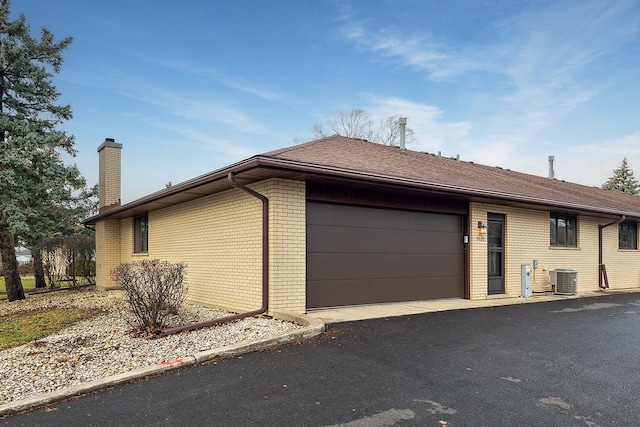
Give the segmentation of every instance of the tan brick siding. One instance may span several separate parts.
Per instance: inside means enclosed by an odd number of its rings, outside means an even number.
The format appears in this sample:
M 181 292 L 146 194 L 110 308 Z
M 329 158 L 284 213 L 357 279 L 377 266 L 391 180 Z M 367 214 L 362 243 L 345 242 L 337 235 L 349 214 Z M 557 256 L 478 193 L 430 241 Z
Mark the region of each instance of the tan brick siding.
M 109 206 L 120 202 L 121 194 L 121 148 L 106 146 L 99 153 L 99 207 Z
M 477 225 L 479 221 L 487 224 L 487 214 L 483 207 L 476 204 L 470 203 L 469 210 L 469 219 L 470 223 L 469 234 L 469 247 L 470 269 L 469 273 L 470 289 L 470 299 L 479 299 L 486 298 L 488 282 L 487 277 L 487 245 L 485 236 L 481 236 L 478 232 Z
M 121 220 L 121 260 L 128 261 L 145 257 L 187 263 L 188 300 L 195 302 L 240 311 L 258 309 L 261 305 L 262 273 L 262 202 L 238 189 L 230 189 L 223 192 L 149 213 L 149 253 L 144 255 L 133 254 L 133 218 Z M 276 179 L 270 179 L 249 186 L 269 198 L 270 258 L 270 297 L 269 302 L 270 310 L 288 310 L 304 312 L 305 306 L 306 267 L 305 182 Z
M 273 179 L 266 182 L 267 186 L 261 191 L 270 199 L 270 274 L 271 292 L 270 305 L 273 309 L 286 310 L 302 313 L 306 311 L 306 195 L 304 182 L 278 179 Z
M 121 229 L 120 246 L 121 262 L 128 262 L 148 258 L 148 253 L 139 253 L 137 254 L 133 252 L 134 248 L 134 220 L 133 216 L 128 218 L 125 218 L 120 221 L 120 231 Z
M 242 311 L 260 308 L 261 264 L 261 242 L 260 201 L 236 189 L 231 189 L 221 193 L 149 213 L 149 258 L 176 262 L 185 262 L 187 266 L 188 300 Z
M 111 270 L 121 263 L 121 250 L 120 239 L 121 233 L 119 220 L 109 219 L 97 221 L 95 226 L 96 232 L 96 287 L 104 289 L 116 287 L 110 276 Z
M 617 289 L 640 288 L 640 251 L 636 250 L 622 250 L 618 249 L 618 225 L 613 225 L 603 229 L 603 262 L 606 266 L 609 283 L 611 289 Z M 599 224 L 608 224 L 610 220 L 603 221 Z M 640 223 L 638 227 L 640 230 Z
M 470 272 L 470 293 L 472 299 L 487 298 L 487 244 L 486 239 L 477 235 L 477 221 L 487 222 L 487 213 L 505 214 L 505 293 L 510 296 L 517 296 L 521 294 L 521 264 L 533 264 L 534 259 L 538 260 L 539 268 L 531 273 L 531 287 L 533 291 L 547 289 L 549 282 L 549 271 L 558 268 L 569 268 L 577 271 L 578 284 L 577 289 L 578 293 L 598 290 L 598 224 L 607 224 L 610 220 L 577 215 L 578 244 L 576 248 L 555 248 L 549 246 L 549 211 L 541 211 L 475 203 L 470 203 L 470 220 L 471 225 L 470 248 L 471 265 Z M 640 287 L 640 251 L 618 251 L 618 226 L 612 226 L 603 230 L 604 261 L 606 265 L 611 289 Z

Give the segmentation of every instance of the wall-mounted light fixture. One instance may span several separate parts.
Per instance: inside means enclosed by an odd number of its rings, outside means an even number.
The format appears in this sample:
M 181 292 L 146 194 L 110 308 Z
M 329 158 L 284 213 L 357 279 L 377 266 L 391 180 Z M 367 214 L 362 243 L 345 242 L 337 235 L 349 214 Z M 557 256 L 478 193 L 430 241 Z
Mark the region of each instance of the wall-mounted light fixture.
M 482 221 L 478 221 L 478 234 L 481 235 L 486 235 L 487 233 L 488 226 L 484 223 Z

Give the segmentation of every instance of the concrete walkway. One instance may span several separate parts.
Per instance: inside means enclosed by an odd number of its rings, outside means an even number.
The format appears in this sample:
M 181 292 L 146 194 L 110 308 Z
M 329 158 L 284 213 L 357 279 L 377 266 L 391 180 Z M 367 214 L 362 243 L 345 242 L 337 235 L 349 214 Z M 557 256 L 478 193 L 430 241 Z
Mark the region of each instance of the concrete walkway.
M 529 298 L 513 297 L 502 295 L 491 296 L 487 299 L 475 300 L 470 300 L 458 298 L 378 304 L 374 304 L 362 306 L 354 306 L 315 310 L 307 312 L 307 316 L 318 319 L 327 324 L 396 316 L 417 314 L 431 312 L 509 305 L 552 301 L 604 295 L 611 294 L 617 292 L 608 290 L 606 291 L 597 291 L 575 295 L 556 295 L 549 292 L 532 294 Z

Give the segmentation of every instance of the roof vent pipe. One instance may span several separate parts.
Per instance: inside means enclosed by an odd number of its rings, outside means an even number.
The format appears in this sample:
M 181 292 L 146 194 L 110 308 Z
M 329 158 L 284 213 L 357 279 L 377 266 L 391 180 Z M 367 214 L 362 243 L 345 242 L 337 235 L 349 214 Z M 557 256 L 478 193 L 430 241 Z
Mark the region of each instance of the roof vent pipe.
M 408 119 L 404 117 L 400 117 L 398 121 L 398 122 L 400 129 L 400 148 L 401 150 L 405 150 L 406 127 L 407 120 Z
M 549 173 L 548 178 L 551 179 L 555 179 L 554 168 L 554 156 L 550 156 L 548 157 L 549 165 Z

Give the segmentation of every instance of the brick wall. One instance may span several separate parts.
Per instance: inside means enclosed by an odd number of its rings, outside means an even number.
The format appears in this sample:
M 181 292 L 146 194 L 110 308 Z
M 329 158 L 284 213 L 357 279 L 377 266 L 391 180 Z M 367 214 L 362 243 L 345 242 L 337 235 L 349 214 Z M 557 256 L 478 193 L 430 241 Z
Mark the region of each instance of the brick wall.
M 618 249 L 618 225 L 613 225 L 603 229 L 603 262 L 606 266 L 607 274 L 609 281 L 609 285 L 611 289 L 640 288 L 640 251 L 636 250 L 622 250 Z M 601 220 L 599 224 L 606 224 L 612 222 L 609 220 Z
M 133 218 L 121 220 L 121 260 L 128 261 L 145 257 L 173 262 L 185 262 L 187 266 L 188 300 L 202 304 L 242 311 L 258 309 L 261 305 L 262 271 L 262 202 L 239 189 L 230 189 L 223 192 L 149 213 L 149 253 L 144 255 L 133 254 Z M 305 216 L 305 182 L 276 179 L 270 179 L 248 186 L 269 198 L 270 212 L 270 276 L 270 310 L 288 310 L 304 312 L 305 308 L 306 237 Z
M 476 225 L 478 221 L 487 222 L 487 212 L 505 214 L 505 293 L 510 296 L 519 296 L 521 292 L 521 264 L 533 264 L 534 259 L 539 260 L 539 268 L 531 273 L 531 287 L 533 291 L 546 289 L 549 284 L 549 271 L 558 268 L 568 268 L 578 271 L 578 293 L 598 290 L 598 224 L 610 223 L 611 220 L 582 216 L 577 217 L 578 244 L 576 248 L 557 248 L 549 246 L 549 212 L 476 203 L 470 203 L 471 234 L 470 243 L 471 269 L 470 273 L 471 299 L 487 298 L 487 245 L 486 238 L 478 236 Z M 611 289 L 640 287 L 640 251 L 618 251 L 618 234 L 617 225 L 603 229 L 604 261 L 606 265 Z
M 121 153 L 122 145 L 108 140 L 98 148 L 99 158 L 99 207 L 109 206 L 115 204 L 120 203 L 121 194 Z
M 270 199 L 270 276 L 271 290 L 270 305 L 273 309 L 286 310 L 302 313 L 306 311 L 306 198 L 304 182 L 278 179 L 268 180 L 262 192 Z
M 112 219 L 106 219 L 97 222 L 95 226 L 96 232 L 96 287 L 103 289 L 112 288 L 116 286 L 110 277 L 111 270 L 121 263 L 121 249 L 120 238 L 121 234 L 120 221 Z
M 487 224 L 487 212 L 485 206 L 473 203 L 469 204 L 469 219 L 470 223 L 469 236 L 469 245 L 470 267 L 469 275 L 470 281 L 470 299 L 481 299 L 486 298 L 488 282 L 487 277 L 487 246 L 486 237 L 482 236 L 478 234 L 477 225 L 479 221 Z
M 120 230 L 121 234 L 120 239 L 120 254 L 121 262 L 128 262 L 148 258 L 148 253 L 141 253 L 137 254 L 133 252 L 134 248 L 134 217 L 130 217 L 120 220 Z

